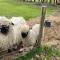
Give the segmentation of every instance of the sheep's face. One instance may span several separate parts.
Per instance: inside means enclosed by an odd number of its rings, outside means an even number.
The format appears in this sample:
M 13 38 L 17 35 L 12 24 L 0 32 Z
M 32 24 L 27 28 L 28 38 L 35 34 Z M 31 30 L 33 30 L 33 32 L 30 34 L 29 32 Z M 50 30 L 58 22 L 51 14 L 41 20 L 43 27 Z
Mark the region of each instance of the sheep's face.
M 24 25 L 22 26 L 21 27 L 21 34 L 22 38 L 26 38 L 28 36 L 29 30 L 29 26 L 28 25 Z
M 0 32 L 5 35 L 9 32 L 9 30 L 10 22 L 5 20 L 5 19 L 1 20 L 0 21 Z

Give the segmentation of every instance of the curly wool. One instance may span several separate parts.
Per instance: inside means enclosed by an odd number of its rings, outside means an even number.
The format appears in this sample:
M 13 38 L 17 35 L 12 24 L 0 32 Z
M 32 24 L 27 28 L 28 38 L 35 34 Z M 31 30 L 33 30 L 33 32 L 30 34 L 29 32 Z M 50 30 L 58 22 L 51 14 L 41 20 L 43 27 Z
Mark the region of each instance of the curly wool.
M 39 33 L 39 28 L 40 24 L 37 24 L 33 26 L 32 29 L 30 29 L 29 33 L 26 39 L 26 43 L 25 41 L 26 46 L 34 46 L 38 37 Z
M 19 24 L 14 25 L 16 24 L 12 25 L 11 24 L 10 25 L 11 21 L 5 21 L 8 19 L 3 18 L 5 19 L 0 19 L 4 21 L 2 23 L 5 25 L 7 25 L 8 23 L 9 27 L 9 31 L 7 35 L 5 35 L 1 33 L 0 34 L 0 49 L 5 50 L 6 50 L 13 47 L 13 45 L 18 45 L 22 40 L 22 38 L 21 33 L 24 32 L 28 32 L 29 30 L 29 26 L 25 23 L 27 22 L 23 22 L 21 25 L 19 21 Z M 6 22 L 5 24 L 3 23 Z M 21 21 L 23 21 L 22 19 Z M 16 17 L 15 16 L 15 18 L 16 18 Z M 25 20 L 24 19 L 24 21 L 25 21 Z
M 5 25 L 9 26 L 9 30 L 7 35 L 5 35 L 0 32 L 0 49 L 2 50 L 6 50 L 13 45 L 12 44 L 11 42 L 13 41 L 13 36 L 12 29 L 13 29 L 10 25 L 10 23 L 6 17 L 0 17 L 0 24 Z M 0 26 L 1 26 L 2 25 L 0 25 Z
M 14 46 L 16 43 L 18 45 L 22 40 L 24 43 L 24 39 L 21 34 L 23 31 L 25 33 L 29 31 L 29 27 L 26 22 L 24 18 L 22 17 L 13 17 L 12 16 L 11 21 L 14 25 L 13 26 L 14 40 L 13 42 Z
M 22 17 L 12 17 L 11 19 L 11 23 L 13 23 L 15 25 L 21 25 L 26 23 L 25 19 Z

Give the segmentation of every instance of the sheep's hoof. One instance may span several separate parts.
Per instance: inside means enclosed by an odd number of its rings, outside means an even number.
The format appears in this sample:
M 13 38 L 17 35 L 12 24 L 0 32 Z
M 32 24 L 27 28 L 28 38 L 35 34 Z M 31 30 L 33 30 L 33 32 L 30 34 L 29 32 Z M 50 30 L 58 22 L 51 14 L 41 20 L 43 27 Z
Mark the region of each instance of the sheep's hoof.
M 12 50 L 10 49 L 8 49 L 8 53 L 12 52 Z

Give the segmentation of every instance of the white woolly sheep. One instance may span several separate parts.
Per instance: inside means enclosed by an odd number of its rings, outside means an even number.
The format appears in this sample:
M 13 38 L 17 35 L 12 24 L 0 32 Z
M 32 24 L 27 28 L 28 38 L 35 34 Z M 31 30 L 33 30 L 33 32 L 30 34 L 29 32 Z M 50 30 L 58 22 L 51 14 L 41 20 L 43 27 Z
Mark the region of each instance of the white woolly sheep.
M 28 35 L 25 40 L 25 44 L 27 47 L 32 46 L 34 46 L 36 42 L 37 38 L 39 34 L 39 28 L 40 24 L 36 24 L 36 26 L 35 24 L 29 32 Z
M 20 42 L 23 41 L 25 37 L 26 38 L 28 34 L 28 31 L 29 31 L 29 26 L 26 24 L 26 22 L 24 22 L 25 20 L 23 21 L 23 20 L 20 20 L 21 21 L 19 24 L 18 23 L 15 24 L 14 22 L 14 25 L 9 24 L 11 23 L 11 21 L 8 21 L 8 19 L 4 17 L 2 17 L 0 18 L 0 23 L 2 24 L 4 29 L 2 29 L 3 30 L 3 32 L 0 32 L 0 49 L 2 49 L 2 50 L 7 50 L 7 49 L 10 49 L 13 48 L 14 45 L 19 45 Z M 5 26 L 8 26 L 9 27 L 8 33 L 7 34 L 5 34 L 5 30 L 4 29 L 5 29 Z M 17 20 L 17 22 L 20 17 L 18 19 L 16 17 L 13 20 L 16 18 Z M 23 37 L 23 40 L 22 40 Z M 22 23 L 21 22 L 22 22 Z M 21 24 L 20 24 L 21 23 Z
M 13 23 L 14 35 L 15 39 L 14 39 L 13 43 L 18 45 L 22 40 L 24 43 L 24 40 L 27 36 L 29 31 L 29 27 L 26 22 L 24 18 L 22 17 L 12 17 L 11 19 L 11 23 Z
M 12 46 L 12 40 L 14 40 L 13 37 L 13 33 L 12 29 L 13 29 L 10 25 L 10 24 L 9 20 L 5 17 L 0 17 L 0 49 L 2 50 L 6 50 L 10 47 Z
M 21 38 L 23 37 L 24 39 L 28 33 L 29 29 L 29 27 L 26 22 L 24 18 L 22 17 L 12 17 L 11 20 L 12 25 L 13 23 L 14 33 L 17 33 L 15 34 L 19 36 L 15 36 L 20 38 L 18 40 Z M 23 39 L 21 39 L 21 40 L 22 40 Z

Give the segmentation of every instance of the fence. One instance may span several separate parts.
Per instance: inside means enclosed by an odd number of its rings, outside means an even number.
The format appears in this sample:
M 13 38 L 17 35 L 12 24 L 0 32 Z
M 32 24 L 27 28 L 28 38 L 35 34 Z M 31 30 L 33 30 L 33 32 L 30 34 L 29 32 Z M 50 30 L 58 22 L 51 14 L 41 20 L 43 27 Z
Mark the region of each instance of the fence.
M 18 1 L 29 2 L 40 3 L 52 4 L 60 4 L 60 0 L 16 0 Z

